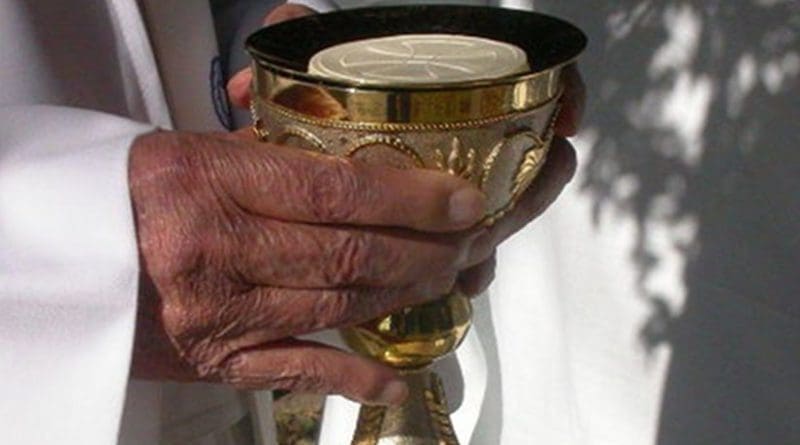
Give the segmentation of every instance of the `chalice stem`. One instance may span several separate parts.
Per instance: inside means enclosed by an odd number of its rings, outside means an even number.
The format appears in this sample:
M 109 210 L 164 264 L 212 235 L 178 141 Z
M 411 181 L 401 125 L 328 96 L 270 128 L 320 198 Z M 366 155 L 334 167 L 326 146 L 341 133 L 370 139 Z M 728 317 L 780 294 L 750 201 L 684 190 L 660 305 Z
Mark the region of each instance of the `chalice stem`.
M 402 371 L 402 374 L 408 383 L 410 388 L 409 397 L 403 405 L 397 407 L 361 406 L 357 426 L 352 445 L 459 445 L 453 429 L 441 380 L 437 374 L 428 367 L 418 369 Z

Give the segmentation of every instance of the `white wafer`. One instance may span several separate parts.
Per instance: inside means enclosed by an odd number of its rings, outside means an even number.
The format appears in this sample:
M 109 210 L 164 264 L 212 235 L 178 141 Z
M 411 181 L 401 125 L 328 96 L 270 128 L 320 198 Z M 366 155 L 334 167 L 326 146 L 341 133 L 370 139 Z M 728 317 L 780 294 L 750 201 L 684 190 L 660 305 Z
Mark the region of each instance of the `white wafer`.
M 403 85 L 447 83 L 499 78 L 528 71 L 529 67 L 525 52 L 515 45 L 479 37 L 449 34 L 404 34 L 394 36 L 354 41 L 326 48 L 313 56 L 309 64 L 309 73 L 333 79 L 372 85 Z

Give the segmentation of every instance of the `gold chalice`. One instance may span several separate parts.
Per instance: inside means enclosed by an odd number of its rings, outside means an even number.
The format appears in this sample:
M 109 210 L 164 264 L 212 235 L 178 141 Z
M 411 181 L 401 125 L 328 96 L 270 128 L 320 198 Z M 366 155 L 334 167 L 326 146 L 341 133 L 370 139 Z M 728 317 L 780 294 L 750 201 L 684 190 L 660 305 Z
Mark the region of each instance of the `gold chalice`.
M 561 69 L 574 61 L 586 45 L 586 38 L 577 28 L 563 21 L 539 14 L 493 8 L 437 5 L 358 9 L 297 19 L 257 31 L 247 42 L 254 61 L 253 103 L 254 131 L 261 140 L 287 144 L 309 150 L 404 168 L 434 168 L 470 181 L 487 194 L 489 210 L 482 223 L 491 224 L 508 212 L 535 177 L 547 155 L 559 107 Z M 353 444 L 457 445 L 440 379 L 429 367 L 432 362 L 456 349 L 470 328 L 472 309 L 468 296 L 454 292 L 431 303 L 408 308 L 341 332 L 349 345 L 358 352 L 402 370 L 412 390 L 406 404 L 394 408 L 362 406 Z M 378 79 L 349 79 L 308 72 L 309 62 L 319 51 L 348 42 L 398 35 L 434 33 L 475 37 L 513 45 L 527 55 L 527 69 L 498 77 L 451 81 L 432 80 L 410 84 Z M 423 54 L 414 63 L 427 63 Z

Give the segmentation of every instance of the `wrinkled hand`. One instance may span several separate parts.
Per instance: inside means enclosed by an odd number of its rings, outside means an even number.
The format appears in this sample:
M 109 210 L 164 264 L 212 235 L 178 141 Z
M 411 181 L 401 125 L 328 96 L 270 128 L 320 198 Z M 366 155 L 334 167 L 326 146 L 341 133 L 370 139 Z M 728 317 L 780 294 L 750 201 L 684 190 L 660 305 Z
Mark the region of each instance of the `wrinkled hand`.
M 584 110 L 586 98 L 585 86 L 579 71 L 574 64 L 565 68 L 562 75 L 565 88 L 561 103 L 562 107 L 555 128 L 555 137 L 546 164 L 539 175 L 512 212 L 499 222 L 490 230 L 485 231 L 477 242 L 470 261 L 474 265 L 460 274 L 458 280 L 459 288 L 469 295 L 476 295 L 486 289 L 493 279 L 495 266 L 494 250 L 501 243 L 541 214 L 555 199 L 566 184 L 571 180 L 576 168 L 576 159 L 574 149 L 565 138 L 573 136 L 577 133 Z M 252 73 L 249 67 L 235 74 L 228 83 L 228 92 L 231 103 L 240 108 L 248 108 L 250 103 L 250 85 L 252 81 Z M 305 6 L 285 4 L 276 8 L 265 18 L 264 23 L 269 25 L 315 13 Z
M 444 293 L 453 288 L 458 271 L 468 266 L 469 248 L 476 235 L 465 231 L 485 213 L 485 196 L 467 183 L 444 174 L 423 170 L 405 171 L 312 154 L 301 150 L 259 143 L 235 134 L 199 134 L 164 132 L 141 136 L 133 146 L 130 162 L 130 182 L 144 276 L 150 289 L 142 292 L 133 367 L 135 377 L 226 382 L 242 388 L 276 388 L 339 393 L 362 402 L 398 403 L 406 391 L 392 370 L 369 360 L 314 343 L 292 340 L 296 336 L 322 329 L 357 324 Z
M 184 381 L 226 382 L 240 388 L 271 388 L 341 394 L 363 403 L 400 404 L 408 390 L 392 369 L 363 357 L 294 337 L 322 329 L 353 325 L 452 290 L 454 284 L 470 295 L 485 289 L 493 275 L 495 246 L 542 213 L 570 180 L 575 169 L 575 152 L 564 138 L 575 133 L 585 98 L 578 72 L 573 66 L 565 72 L 566 91 L 556 137 L 543 170 L 512 213 L 491 228 L 471 229 L 486 209 L 483 195 L 462 180 L 427 170 L 400 170 L 318 155 L 296 149 L 255 142 L 239 135 L 162 132 L 141 136 L 132 148 L 129 174 L 143 273 L 132 370 L 135 377 Z M 239 106 L 248 105 L 251 75 L 245 70 L 229 83 L 230 99 Z M 310 13 L 307 8 L 285 4 L 270 15 L 271 22 Z

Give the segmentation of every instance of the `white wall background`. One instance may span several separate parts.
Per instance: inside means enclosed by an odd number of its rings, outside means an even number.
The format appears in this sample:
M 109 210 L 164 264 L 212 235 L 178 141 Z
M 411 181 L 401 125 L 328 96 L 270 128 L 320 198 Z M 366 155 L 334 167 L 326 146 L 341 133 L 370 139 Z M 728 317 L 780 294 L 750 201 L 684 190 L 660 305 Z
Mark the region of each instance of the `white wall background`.
M 564 291 L 566 316 L 578 397 L 588 406 L 606 406 L 580 415 L 590 443 L 682 445 L 727 444 L 800 444 L 800 136 L 800 2 L 790 0 L 536 1 L 537 9 L 570 19 L 586 31 L 592 43 L 581 64 L 591 93 L 585 127 L 577 143 L 581 166 L 580 175 L 549 217 L 575 230 L 564 242 L 562 265 L 573 263 L 581 271 Z M 651 436 L 626 428 L 633 424 L 643 425 L 652 418 Z M 610 360 L 583 362 L 581 357 L 595 357 L 598 350 L 606 351 Z M 628 403 L 640 403 L 641 411 L 634 412 Z M 588 279 L 599 270 L 605 279 Z

